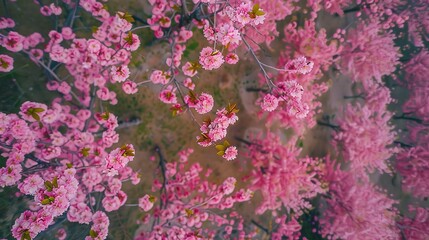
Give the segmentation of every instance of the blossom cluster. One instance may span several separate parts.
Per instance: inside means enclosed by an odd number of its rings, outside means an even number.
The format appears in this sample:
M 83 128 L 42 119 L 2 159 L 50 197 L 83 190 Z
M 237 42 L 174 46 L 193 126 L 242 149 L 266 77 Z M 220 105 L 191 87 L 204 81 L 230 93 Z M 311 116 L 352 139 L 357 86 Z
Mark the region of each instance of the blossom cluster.
M 266 136 L 262 136 L 252 139 L 248 147 L 248 156 L 252 161 L 254 168 L 249 177 L 251 180 L 250 188 L 254 191 L 261 191 L 263 200 L 255 212 L 258 214 L 262 214 L 267 211 L 279 211 L 282 206 L 289 212 L 293 212 L 298 217 L 302 214 L 304 210 L 312 207 L 311 203 L 307 200 L 314 197 L 318 194 L 325 193 L 326 191 L 317 175 L 321 175 L 323 168 L 318 159 L 307 158 L 299 158 L 300 149 L 296 147 L 296 139 L 290 139 L 285 145 L 275 133 L 267 132 Z
M 236 114 L 238 111 L 235 104 L 230 104 L 225 108 L 219 109 L 216 113 L 216 118 L 212 121 L 209 117 L 204 121 L 200 128 L 201 132 L 201 135 L 197 137 L 198 143 L 200 146 L 207 147 L 220 140 L 226 137 L 227 133 L 227 128 L 235 123 L 238 119 Z M 235 158 L 237 154 L 236 148 L 228 145 L 228 146 L 221 150 L 225 152 L 221 155 L 228 160 L 231 160 Z
M 168 237 L 170 239 L 182 239 L 200 237 L 214 238 L 215 232 L 209 225 L 213 225 L 226 230 L 222 235 L 226 238 L 231 237 L 233 228 L 240 232 L 240 236 L 251 236 L 244 232 L 242 218 L 232 210 L 229 216 L 233 219 L 227 219 L 222 215 L 220 211 L 230 209 L 237 203 L 249 201 L 253 194 L 251 191 L 243 189 L 235 190 L 237 180 L 232 177 L 228 177 L 219 185 L 211 183 L 208 179 L 212 171 L 210 169 L 204 170 L 199 163 L 188 164 L 188 158 L 192 150 L 186 149 L 179 153 L 180 158 L 180 162 L 170 162 L 166 163 L 165 175 L 166 179 L 162 181 L 155 179 L 153 185 L 152 190 L 161 192 L 159 200 L 155 200 L 155 197 L 147 195 L 139 200 L 139 205 L 145 212 L 153 208 L 152 212 L 142 224 L 148 226 L 152 226 L 150 231 L 142 231 L 137 235 L 136 239 L 160 239 Z M 159 205 L 153 205 L 159 203 Z
M 399 239 L 399 231 L 395 225 L 395 219 L 398 211 L 392 206 L 397 202 L 389 198 L 386 194 L 380 191 L 367 179 L 358 179 L 347 171 L 343 171 L 332 161 L 326 166 L 326 180 L 329 184 L 329 198 L 326 199 L 327 203 L 327 209 L 323 212 L 323 216 L 320 220 L 321 228 L 321 232 L 323 236 L 331 236 L 333 240 L 334 238 L 349 239 L 369 239 L 375 236 L 385 239 Z

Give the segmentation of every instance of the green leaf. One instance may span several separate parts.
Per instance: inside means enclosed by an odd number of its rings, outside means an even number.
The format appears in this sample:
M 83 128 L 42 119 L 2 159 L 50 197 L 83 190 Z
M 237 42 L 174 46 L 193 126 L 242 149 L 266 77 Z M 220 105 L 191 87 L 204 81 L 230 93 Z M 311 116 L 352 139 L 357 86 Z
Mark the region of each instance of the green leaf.
M 97 26 L 92 26 L 91 29 L 92 33 L 96 33 L 98 31 L 99 27 Z
M 129 45 L 132 45 L 133 43 L 133 36 L 131 31 L 129 31 L 128 34 L 124 39 Z
M 225 151 L 225 146 L 223 145 L 216 145 L 215 148 L 219 151 Z
M 117 14 L 120 18 L 125 20 L 130 23 L 131 23 L 135 22 L 134 17 L 133 19 L 132 15 L 127 12 L 123 13 L 119 12 Z
M 58 181 L 57 183 L 58 178 L 56 177 L 54 177 L 54 179 L 52 181 L 53 186 L 57 188 L 58 188 Z
M 46 111 L 42 108 L 33 108 L 33 111 L 37 113 L 40 113 Z
M 52 202 L 48 199 L 43 199 L 41 202 L 42 205 L 47 205 L 51 203 Z
M 259 10 L 259 4 L 255 4 L 253 7 L 252 12 L 254 13 Z
M 2 59 L 0 57 L 0 65 L 2 68 L 6 68 L 9 67 L 9 63 L 8 63 Z
M 227 147 L 231 146 L 229 142 L 226 140 L 225 140 L 223 144 L 225 148 L 229 148 Z
M 222 156 L 226 153 L 223 151 L 219 151 L 218 150 L 217 155 Z
M 79 152 L 85 157 L 89 156 L 89 154 L 90 148 L 84 148 Z
M 32 114 L 31 112 L 31 116 L 37 121 L 40 121 L 40 118 L 38 114 L 34 112 Z
M 250 17 L 251 18 L 253 19 L 257 17 L 257 16 L 261 16 L 266 15 L 264 14 L 266 13 L 261 10 L 260 9 L 259 4 L 255 4 L 253 7 L 251 12 L 248 12 L 248 13 Z
M 190 217 L 194 214 L 194 210 L 190 209 L 185 209 L 185 211 L 188 217 Z
M 260 10 L 256 11 L 255 14 L 257 16 L 261 16 L 265 15 L 265 12 L 264 12 Z
M 29 230 L 28 229 L 24 231 L 21 237 L 21 240 L 31 240 L 31 238 Z
M 101 118 L 104 120 L 108 120 L 109 119 L 109 115 L 110 115 L 108 111 L 107 111 L 101 115 Z
M 45 180 L 44 185 L 48 192 L 49 190 L 49 192 L 52 191 L 53 187 L 52 183 L 50 181 L 46 181 Z
M 92 229 L 90 231 L 90 235 L 92 238 L 96 238 L 98 235 L 98 233 Z
M 73 164 L 71 163 L 66 163 L 67 168 L 69 169 L 73 167 Z

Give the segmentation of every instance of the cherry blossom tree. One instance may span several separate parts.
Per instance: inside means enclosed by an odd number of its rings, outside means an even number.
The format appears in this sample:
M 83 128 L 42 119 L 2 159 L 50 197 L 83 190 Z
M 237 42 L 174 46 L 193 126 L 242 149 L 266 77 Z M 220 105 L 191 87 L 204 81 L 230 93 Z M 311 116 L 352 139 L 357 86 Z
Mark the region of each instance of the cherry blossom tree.
M 426 239 L 428 235 L 427 223 L 428 173 L 428 59 L 429 6 L 424 0 L 360 1 L 236 0 L 147 0 L 129 9 L 125 3 L 90 0 L 37 1 L 25 3 L 31 16 L 19 16 L 20 1 L 4 1 L 0 19 L 0 81 L 10 78 L 21 92 L 14 111 L 0 112 L 0 191 L 24 203 L 11 209 L 6 238 L 25 239 L 49 238 L 72 239 L 75 226 L 88 239 L 108 239 L 119 220 L 114 215 L 121 210 L 130 209 L 139 216 L 131 231 L 135 239 L 311 239 L 394 239 L 405 238 Z M 131 98 L 153 92 L 163 108 L 156 109 L 155 114 L 192 123 L 179 128 L 194 128 L 192 149 L 180 142 L 177 151 L 167 156 L 162 148 L 170 143 L 154 143 L 154 155 L 147 161 L 140 154 L 142 147 L 121 135 L 119 129 L 126 117 L 111 110 L 126 97 Z M 218 91 L 208 87 L 207 74 L 212 73 L 219 79 L 222 71 L 240 71 L 244 68 L 256 68 L 251 77 L 256 86 L 244 90 L 258 92 L 250 102 L 258 109 L 254 115 L 247 112 L 243 98 L 229 99 L 224 90 Z M 33 79 L 24 79 L 19 75 L 27 65 L 42 75 L 48 101 L 38 101 L 38 95 L 23 92 L 19 84 Z M 355 96 L 348 96 L 333 108 L 323 96 L 340 77 L 349 82 Z M 303 142 L 312 138 L 317 123 L 335 129 L 324 133 L 332 137 L 323 154 L 313 152 Z M 395 195 L 377 184 L 375 177 L 381 175 L 400 179 L 399 194 Z M 259 133 L 245 137 L 243 126 L 254 120 L 258 123 Z M 325 16 L 345 24 L 327 28 L 321 24 Z M 37 26 L 29 20 L 34 14 L 52 25 Z M 332 107 L 335 115 L 327 123 L 320 120 L 321 112 L 328 113 Z M 242 93 L 242 85 L 233 83 L 233 91 Z M 402 202 L 401 195 L 408 195 L 412 202 Z M 127 182 L 140 188 L 132 192 Z M 155 53 L 154 45 L 163 50 Z M 234 166 L 232 174 L 225 170 Z M 152 174 L 149 166 L 157 167 Z M 218 161 L 223 167 L 213 167 Z M 204 153 L 191 155 L 195 150 Z

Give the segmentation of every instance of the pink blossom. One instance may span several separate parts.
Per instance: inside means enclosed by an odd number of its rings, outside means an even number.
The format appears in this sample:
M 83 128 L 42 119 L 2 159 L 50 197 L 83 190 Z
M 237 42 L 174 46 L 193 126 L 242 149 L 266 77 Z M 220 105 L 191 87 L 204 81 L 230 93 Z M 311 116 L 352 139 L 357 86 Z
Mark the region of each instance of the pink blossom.
M 167 73 L 159 70 L 154 70 L 156 71 L 153 71 L 150 77 L 150 80 L 155 84 L 156 84 L 160 83 L 164 85 L 168 83 L 170 80 L 171 76 Z
M 195 76 L 198 72 L 197 69 L 199 67 L 198 64 L 189 62 L 187 62 L 182 66 L 182 70 L 185 75 L 191 77 Z
M 400 57 L 399 48 L 394 45 L 394 35 L 388 31 L 383 30 L 378 22 L 375 21 L 367 23 L 360 23 L 356 29 L 349 31 L 346 44 L 341 54 L 341 70 L 351 76 L 354 81 L 362 81 L 365 86 L 367 81 L 372 79 L 370 78 L 374 78 L 379 82 L 381 82 L 381 76 L 390 74 L 394 71 Z
M 195 84 L 193 83 L 191 78 L 186 78 L 183 83 L 185 86 L 186 87 L 191 90 L 194 90 L 195 86 Z
M 228 53 L 225 57 L 225 62 L 229 64 L 236 64 L 239 60 L 239 58 L 237 54 L 233 53 Z
M 110 93 L 108 89 L 109 88 L 103 87 L 99 89 L 96 92 L 97 95 L 101 100 L 106 101 L 110 99 Z
M 25 38 L 23 36 L 16 32 L 12 31 L 10 31 L 7 36 L 3 38 L 1 43 L 3 47 L 4 47 L 8 50 L 14 52 L 18 52 L 22 50 L 23 48 L 23 42 Z
M 59 240 L 65 240 L 67 236 L 67 233 L 65 229 L 63 228 L 59 228 L 55 235 L 55 237 Z
M 106 160 L 105 158 L 106 163 L 106 167 L 108 170 L 109 175 L 116 175 L 120 169 L 124 168 L 128 163 L 134 159 L 135 151 L 133 145 L 129 144 L 125 145 L 120 148 L 117 148 L 107 155 Z
M 311 61 L 309 61 L 303 56 L 297 58 L 292 60 L 287 63 L 286 64 L 284 68 L 285 70 L 291 73 L 295 73 L 308 74 L 312 69 L 314 65 L 315 64 Z
M 140 45 L 140 41 L 139 37 L 135 34 L 131 33 L 132 34 L 128 34 L 125 38 L 124 36 L 122 43 L 124 48 L 129 51 L 133 51 L 137 50 Z
M 0 17 L 0 29 L 11 28 L 15 27 L 15 23 L 13 19 L 4 17 Z
M 127 65 L 122 65 L 120 66 L 112 66 L 111 71 L 112 82 L 114 83 L 117 82 L 123 82 L 129 77 L 130 73 L 129 69 Z
M 216 30 L 216 34 L 217 40 L 218 38 L 222 45 L 226 46 L 230 44 L 234 44 L 238 45 L 241 40 L 241 37 L 239 31 L 233 26 L 228 24 L 224 24 L 219 26 L 217 32 Z
M 14 62 L 13 58 L 9 57 L 8 55 L 0 54 L 0 72 L 9 72 L 14 68 L 13 64 Z
M 95 53 L 99 52 L 101 48 L 101 44 L 98 40 L 94 39 L 91 39 L 86 42 L 87 50 L 91 53 Z
M 316 176 L 320 169 L 316 167 L 318 159 L 307 158 L 299 158 L 300 150 L 296 145 L 296 138 L 292 138 L 285 145 L 276 134 L 269 132 L 264 136 L 260 136 L 251 140 L 248 149 L 248 156 L 252 161 L 252 165 L 255 166 L 250 176 L 251 182 L 250 189 L 253 191 L 260 191 L 263 199 L 256 211 L 260 215 L 268 210 L 277 211 L 284 205 L 287 211 L 292 211 L 298 216 L 303 213 L 303 209 L 312 207 L 308 200 L 314 197 L 319 193 L 323 193 L 327 189 L 323 189 L 320 182 Z
M 278 99 L 274 96 L 270 94 L 266 94 L 263 99 L 261 106 L 264 111 L 268 111 L 270 112 L 275 110 L 278 106 Z
M 234 146 L 228 146 L 230 147 L 226 148 L 225 152 L 222 157 L 228 160 L 229 161 L 234 160 L 237 156 L 238 152 L 236 147 Z
M 154 197 L 147 194 L 141 198 L 139 198 L 139 207 L 145 211 L 147 212 L 148 211 L 153 207 L 155 200 L 155 198 Z
M 64 39 L 69 40 L 73 39 L 75 38 L 75 34 L 74 34 L 72 29 L 69 27 L 64 27 L 61 29 L 61 33 Z
M 327 205 L 327 209 L 320 220 L 321 227 L 321 232 L 323 236 L 331 236 L 335 238 L 358 240 L 359 239 L 399 239 L 399 231 L 395 223 L 396 211 L 393 206 L 396 202 L 390 199 L 383 193 L 379 191 L 367 179 L 356 179 L 351 173 L 342 171 L 331 162 L 328 166 L 326 177 L 330 185 L 329 186 L 331 197 L 326 199 Z
M 126 80 L 122 85 L 122 87 L 123 91 L 127 94 L 133 94 L 137 93 L 138 90 L 137 85 L 135 82 L 128 80 Z
M 17 165 L 8 165 L 10 166 L 0 168 L 0 187 L 11 186 L 16 184 L 21 178 L 22 166 L 19 164 L 15 164 Z
M 20 110 L 20 114 L 22 118 L 30 122 L 40 121 L 41 118 L 42 120 L 44 116 L 47 112 L 47 106 L 44 104 L 34 102 L 26 101 L 21 105 Z
M 199 114 L 203 114 L 207 113 L 211 111 L 214 105 L 214 101 L 212 96 L 206 93 L 202 93 L 198 98 L 198 100 L 196 104 L 195 105 L 195 109 Z
M 211 70 L 219 68 L 223 63 L 224 61 L 223 56 L 221 52 L 217 50 L 213 50 L 213 49 L 209 47 L 206 47 L 201 50 L 199 59 L 199 63 L 201 64 L 203 68 L 207 70 Z
M 39 189 L 43 187 L 44 182 L 42 178 L 38 175 L 36 174 L 32 174 L 23 181 L 23 182 L 19 184 L 19 188 L 22 193 L 30 195 L 34 195 Z
M 408 211 L 413 213 L 413 217 L 409 217 L 405 216 L 399 221 L 398 226 L 401 230 L 402 236 L 407 239 L 424 240 L 429 237 L 429 212 L 427 208 L 419 207 L 410 205 Z
M 19 218 L 16 219 L 15 223 L 12 228 L 12 235 L 17 239 L 21 239 L 25 237 L 23 236 L 28 236 L 32 239 L 36 237 L 39 233 L 47 228 L 52 223 L 53 219 L 52 215 L 48 214 L 42 210 L 41 211 L 33 212 L 27 210 L 21 214 Z
M 175 92 L 176 88 L 172 88 L 174 87 L 171 85 L 168 86 L 168 87 L 161 91 L 159 95 L 159 99 L 163 102 L 169 104 L 173 104 L 177 103 L 177 98 Z
M 227 195 L 231 194 L 234 190 L 235 189 L 235 185 L 237 181 L 234 177 L 228 177 L 223 183 L 220 188 L 221 193 Z
M 52 12 L 52 14 L 56 15 L 60 15 L 62 12 L 62 11 L 61 7 L 54 6 L 56 5 L 53 3 L 51 3 L 50 6 L 49 6 Z

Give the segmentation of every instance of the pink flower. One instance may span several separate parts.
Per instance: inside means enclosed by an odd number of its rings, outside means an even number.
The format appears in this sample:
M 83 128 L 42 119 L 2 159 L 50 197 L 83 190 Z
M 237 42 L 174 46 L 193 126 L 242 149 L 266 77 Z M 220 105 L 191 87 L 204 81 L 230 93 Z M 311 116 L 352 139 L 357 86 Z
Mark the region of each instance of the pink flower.
M 62 11 L 61 7 L 58 7 L 54 5 L 56 4 L 52 3 L 50 5 L 51 12 L 52 10 L 52 14 L 56 15 L 60 15 L 62 12 Z
M 67 82 L 63 81 L 65 82 L 61 82 L 57 89 L 57 91 L 61 93 L 66 95 L 70 93 L 71 89 L 70 85 Z
M 37 192 L 36 191 L 43 187 L 44 182 L 42 178 L 38 175 L 37 174 L 33 174 L 28 177 L 18 186 L 21 192 L 25 194 L 33 195 Z
M 214 105 L 214 101 L 212 96 L 206 93 L 202 93 L 198 98 L 198 102 L 195 105 L 195 109 L 199 114 L 203 114 L 207 113 L 211 111 Z
M 248 24 L 251 20 L 251 18 L 249 14 L 250 11 L 251 13 L 252 7 L 250 2 L 242 2 L 239 7 L 236 8 L 233 16 L 229 16 L 233 19 L 244 25 Z
M 195 76 L 198 72 L 197 69 L 200 67 L 199 64 L 195 63 L 187 62 L 182 66 L 182 70 L 185 75 L 191 77 Z
M 201 50 L 199 59 L 199 63 L 201 64 L 203 68 L 207 70 L 211 70 L 219 68 L 223 63 L 224 61 L 223 56 L 220 51 L 211 49 L 213 48 L 207 47 L 206 47 Z
M 74 34 L 72 29 L 69 27 L 64 27 L 61 29 L 61 33 L 64 39 L 69 40 L 73 39 L 75 38 L 75 34 Z
M 348 32 L 347 41 L 341 54 L 341 71 L 350 75 L 354 81 L 362 81 L 365 87 L 367 81 L 373 78 L 380 82 L 383 75 L 391 74 L 395 70 L 401 55 L 399 52 L 399 47 L 395 46 L 394 40 L 395 35 L 388 31 L 383 31 L 380 23 L 376 21 L 368 23 L 362 22 L 354 29 Z
M 291 73 L 298 73 L 305 74 L 309 73 L 312 69 L 314 65 L 315 64 L 311 61 L 308 61 L 305 56 L 301 56 L 286 63 L 285 68 L 284 66 L 285 70 L 286 70 Z
M 65 240 L 67 236 L 67 234 L 64 228 L 59 228 L 55 235 L 55 237 L 59 240 Z
M 191 78 L 186 78 L 183 83 L 185 86 L 186 87 L 191 90 L 194 90 L 195 86 L 195 84 L 193 83 Z
M 226 46 L 230 44 L 234 44 L 238 45 L 240 43 L 241 39 L 240 33 L 234 26 L 227 24 L 223 24 L 218 27 L 217 35 L 216 35 L 222 45 Z
M 110 99 L 110 93 L 107 87 L 103 87 L 99 89 L 96 92 L 97 95 L 101 100 L 106 101 Z
M 137 93 L 138 90 L 137 85 L 135 82 L 128 80 L 126 80 L 122 85 L 122 87 L 123 91 L 127 94 L 133 94 Z
M 153 71 L 150 77 L 150 80 L 155 84 L 156 84 L 160 83 L 164 85 L 168 83 L 170 80 L 171 76 L 167 73 L 159 70 L 154 70 L 156 71 Z
M 154 206 L 154 202 L 156 201 L 155 197 L 151 196 L 147 194 L 141 198 L 139 198 L 139 207 L 145 211 L 147 212 L 148 211 Z
M 223 183 L 220 187 L 220 189 L 219 189 L 222 194 L 227 195 L 231 194 L 234 191 L 237 180 L 233 177 L 228 177 Z
M 236 64 L 239 60 L 239 58 L 237 54 L 233 53 L 228 53 L 225 58 L 225 62 L 229 64 Z
M 23 119 L 30 122 L 40 121 L 44 116 L 47 112 L 47 106 L 44 104 L 34 102 L 26 101 L 21 105 L 20 110 L 20 114 Z
M 112 176 L 116 175 L 120 169 L 124 168 L 128 163 L 128 162 L 133 161 L 135 155 L 135 151 L 133 145 L 129 144 L 127 144 L 119 148 L 117 148 L 110 153 L 105 159 L 106 163 L 106 168 L 109 170 L 108 174 Z
M 278 99 L 274 96 L 270 94 L 266 94 L 263 99 L 261 106 L 264 111 L 268 111 L 270 112 L 275 110 L 278 106 Z
M 26 210 L 28 211 L 23 212 L 18 219 L 16 219 L 15 223 L 12 228 L 12 234 L 16 239 L 35 238 L 40 232 L 44 230 L 52 223 L 53 219 L 52 215 L 49 214 L 42 210 L 35 212 L 30 211 Z
M 11 186 L 17 183 L 21 178 L 22 166 L 19 164 L 15 164 L 17 165 L 10 165 L 6 167 L 0 168 L 0 187 Z
M 129 51 L 133 51 L 137 50 L 140 45 L 140 40 L 136 34 L 131 34 L 133 33 L 126 35 L 127 36 L 122 39 L 123 40 L 122 43 L 124 48 Z
M 23 42 L 25 38 L 17 32 L 11 31 L 7 36 L 3 38 L 1 43 L 3 47 L 4 47 L 8 50 L 14 52 L 18 52 L 22 50 L 23 48 Z
M 99 52 L 101 48 L 101 44 L 98 40 L 94 39 L 89 39 L 91 40 L 88 40 L 86 44 L 87 44 L 87 50 L 91 53 L 95 53 Z
M 48 7 L 50 6 L 45 6 L 47 5 L 43 6 L 40 8 L 41 15 L 42 14 L 44 16 L 48 16 L 52 15 L 52 10 Z
M 130 73 L 129 69 L 127 65 L 122 65 L 120 66 L 112 66 L 111 71 L 112 80 L 114 83 L 117 82 L 123 82 L 129 77 Z
M 237 156 L 238 152 L 236 147 L 234 146 L 228 146 L 230 147 L 226 148 L 225 152 L 222 157 L 229 161 L 234 160 Z
M 177 98 L 175 93 L 174 93 L 176 89 L 175 87 L 174 89 L 172 85 L 169 85 L 166 89 L 162 90 L 159 95 L 159 99 L 163 102 L 169 104 L 176 104 L 177 102 Z
M 0 29 L 11 28 L 15 27 L 15 23 L 13 19 L 10 18 L 0 17 Z
M 8 55 L 0 54 L 0 72 L 9 72 L 14 68 L 13 64 L 14 62 L 13 58 L 9 57 Z
M 114 196 L 105 196 L 102 201 L 102 204 L 106 212 L 109 212 L 114 211 L 119 209 L 121 205 L 120 203 L 120 199 L 118 197 Z

